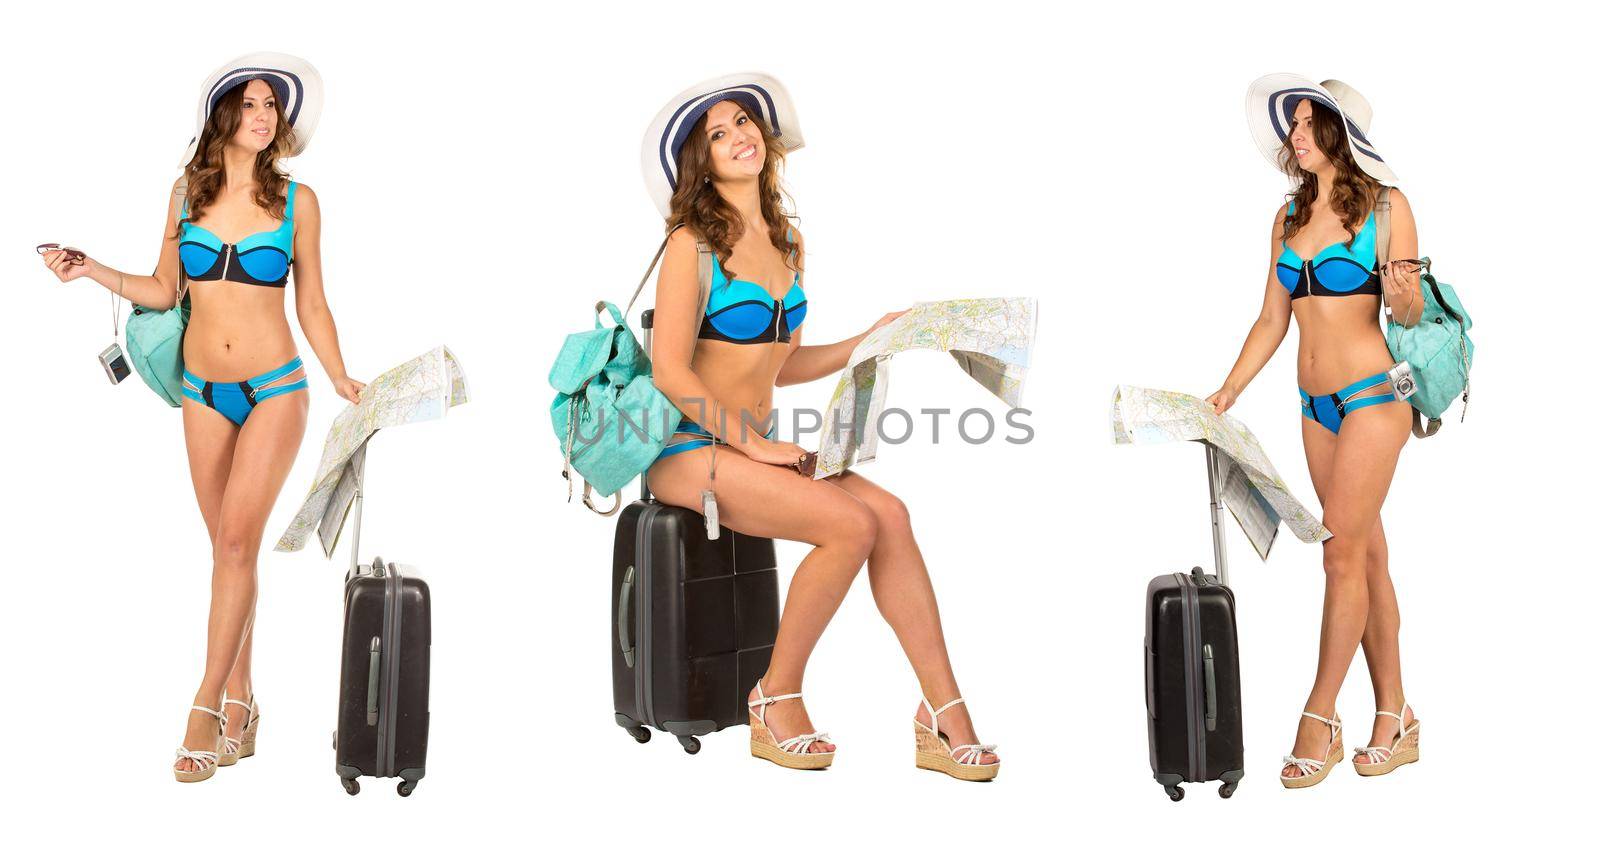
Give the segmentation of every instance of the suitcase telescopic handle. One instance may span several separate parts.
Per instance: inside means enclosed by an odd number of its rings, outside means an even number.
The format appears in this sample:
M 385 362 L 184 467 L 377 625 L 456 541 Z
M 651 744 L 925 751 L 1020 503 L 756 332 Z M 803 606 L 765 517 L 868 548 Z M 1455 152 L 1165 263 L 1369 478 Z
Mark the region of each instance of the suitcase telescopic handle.
M 380 653 L 381 645 L 379 637 L 374 636 L 371 641 L 369 651 L 369 669 L 367 687 L 366 712 L 366 721 L 369 726 L 376 726 L 378 721 L 379 703 Z
M 635 652 L 630 631 L 630 626 L 634 577 L 634 569 L 631 565 L 625 572 L 619 593 L 618 610 L 616 621 L 619 645 L 626 665 L 630 668 L 635 667 Z

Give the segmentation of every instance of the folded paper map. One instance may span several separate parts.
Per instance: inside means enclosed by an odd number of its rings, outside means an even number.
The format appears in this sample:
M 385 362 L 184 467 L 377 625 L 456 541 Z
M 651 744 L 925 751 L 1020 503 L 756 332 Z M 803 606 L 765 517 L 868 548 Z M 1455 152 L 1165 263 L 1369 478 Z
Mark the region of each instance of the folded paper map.
M 1141 444 L 1199 440 L 1216 446 L 1221 475 L 1220 496 L 1262 560 L 1266 560 L 1281 522 L 1285 522 L 1299 539 L 1308 543 L 1328 540 L 1332 535 L 1313 513 L 1295 498 L 1267 458 L 1257 439 L 1242 423 L 1225 414 L 1219 414 L 1204 400 L 1182 393 L 1120 385 L 1114 394 L 1111 416 L 1114 440 L 1122 444 Z
M 1019 408 L 1036 328 L 1037 304 L 1032 298 L 987 298 L 918 303 L 905 314 L 869 334 L 854 349 L 825 412 L 815 478 L 834 476 L 852 465 L 873 460 L 878 442 L 878 425 L 887 397 L 888 364 L 895 353 L 916 349 L 947 350 L 960 368 L 1010 407 Z
M 330 557 L 354 495 L 367 440 L 379 429 L 442 418 L 448 409 L 470 400 L 465 376 L 455 356 L 443 345 L 374 377 L 361 393 L 360 403 L 347 406 L 336 418 L 325 441 L 323 453 L 306 499 L 275 547 L 275 551 L 292 552 L 302 549 L 311 532 L 316 529 L 325 555 Z

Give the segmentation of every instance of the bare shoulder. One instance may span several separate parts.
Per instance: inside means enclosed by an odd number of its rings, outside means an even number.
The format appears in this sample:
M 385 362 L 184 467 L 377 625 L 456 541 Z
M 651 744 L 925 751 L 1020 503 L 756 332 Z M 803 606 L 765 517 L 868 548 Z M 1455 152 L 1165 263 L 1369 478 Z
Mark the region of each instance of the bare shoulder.
M 1286 201 L 1276 212 L 1272 226 L 1272 231 L 1271 240 L 1276 241 L 1283 239 L 1285 235 L 1286 222 L 1289 216 L 1289 205 Z
M 681 225 L 669 234 L 668 239 L 669 249 L 686 245 L 692 248 L 697 240 L 700 239 L 699 234 L 691 227 L 687 225 Z
M 1391 187 L 1388 192 L 1388 197 L 1392 211 L 1398 212 L 1411 213 L 1411 208 L 1408 198 L 1399 188 Z
M 805 267 L 805 262 L 806 254 L 804 237 L 797 226 L 790 223 L 789 230 L 792 235 L 795 246 L 795 268 L 802 273 L 802 277 L 801 282 L 803 287 L 803 275 Z
M 303 207 L 309 207 L 314 208 L 319 207 L 317 194 L 310 186 L 302 182 L 295 181 L 296 188 L 296 196 L 295 200 L 297 209 Z

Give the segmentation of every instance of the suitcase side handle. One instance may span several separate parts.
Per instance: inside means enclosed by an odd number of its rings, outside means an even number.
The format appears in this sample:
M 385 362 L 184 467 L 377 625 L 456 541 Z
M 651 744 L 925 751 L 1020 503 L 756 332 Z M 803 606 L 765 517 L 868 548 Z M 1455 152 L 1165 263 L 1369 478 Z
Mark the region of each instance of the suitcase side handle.
M 369 670 L 367 688 L 366 713 L 366 721 L 368 726 L 376 726 L 378 721 L 380 666 L 380 637 L 374 636 L 371 641 L 369 652 Z
M 635 649 L 632 642 L 629 628 L 631 618 L 632 598 L 635 570 L 631 565 L 625 572 L 619 593 L 618 612 L 616 621 L 619 645 L 626 665 L 630 668 L 635 666 Z
M 1204 684 L 1206 731 L 1215 731 L 1217 724 L 1217 710 L 1216 683 L 1213 651 L 1210 644 L 1205 644 L 1202 651 Z

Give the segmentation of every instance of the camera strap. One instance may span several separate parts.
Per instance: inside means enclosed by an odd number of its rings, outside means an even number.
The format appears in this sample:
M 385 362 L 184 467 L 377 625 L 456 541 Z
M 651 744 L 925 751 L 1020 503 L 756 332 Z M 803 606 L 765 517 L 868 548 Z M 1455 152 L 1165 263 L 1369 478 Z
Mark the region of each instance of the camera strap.
M 119 271 L 119 282 L 117 291 L 111 294 L 113 305 L 113 323 L 114 343 L 120 344 L 120 305 L 125 284 L 125 276 Z

